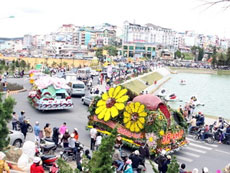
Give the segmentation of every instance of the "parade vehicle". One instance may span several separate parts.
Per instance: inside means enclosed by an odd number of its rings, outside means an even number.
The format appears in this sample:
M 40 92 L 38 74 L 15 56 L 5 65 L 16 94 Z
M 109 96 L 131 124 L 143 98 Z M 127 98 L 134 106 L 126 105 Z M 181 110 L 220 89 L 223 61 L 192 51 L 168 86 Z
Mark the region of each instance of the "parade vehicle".
M 149 147 L 152 154 L 160 153 L 162 150 L 166 150 L 169 153 L 178 150 L 182 147 L 187 145 L 186 135 L 187 129 L 187 123 L 182 114 L 174 110 L 169 107 L 158 97 L 151 94 L 137 95 L 131 91 L 127 89 L 122 86 L 116 86 L 115 88 L 111 88 L 100 96 L 96 96 L 92 102 L 89 108 L 90 115 L 88 117 L 88 123 L 87 128 L 89 129 L 95 126 L 98 131 L 106 135 L 110 135 L 112 130 L 117 126 L 117 131 L 122 137 L 123 143 L 128 146 L 133 148 L 137 148 L 147 143 Z
M 44 111 L 45 110 L 58 110 L 69 109 L 73 108 L 73 105 L 72 100 L 70 96 L 67 91 L 67 89 L 70 89 L 65 80 L 66 79 L 61 78 L 57 78 L 48 76 L 44 76 L 36 80 L 32 89 L 29 93 L 28 99 L 32 106 L 36 109 Z

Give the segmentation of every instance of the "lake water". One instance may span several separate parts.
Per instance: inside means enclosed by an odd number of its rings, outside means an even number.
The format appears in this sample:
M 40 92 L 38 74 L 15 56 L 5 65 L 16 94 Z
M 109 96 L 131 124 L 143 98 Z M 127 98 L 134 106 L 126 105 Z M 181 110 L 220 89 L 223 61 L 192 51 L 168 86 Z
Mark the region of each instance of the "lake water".
M 179 97 L 177 98 L 183 101 L 183 102 L 170 103 L 168 104 L 174 108 L 178 108 L 180 104 L 181 106 L 185 105 L 185 102 L 189 101 L 192 95 L 196 96 L 200 102 L 205 104 L 205 106 L 199 106 L 195 111 L 202 111 L 204 114 L 216 116 L 221 116 L 230 119 L 230 75 L 223 75 L 201 74 L 178 73 L 180 74 L 171 74 L 171 79 L 160 88 L 165 88 L 168 94 L 174 93 Z M 180 85 L 180 82 L 182 79 L 186 81 L 186 85 Z

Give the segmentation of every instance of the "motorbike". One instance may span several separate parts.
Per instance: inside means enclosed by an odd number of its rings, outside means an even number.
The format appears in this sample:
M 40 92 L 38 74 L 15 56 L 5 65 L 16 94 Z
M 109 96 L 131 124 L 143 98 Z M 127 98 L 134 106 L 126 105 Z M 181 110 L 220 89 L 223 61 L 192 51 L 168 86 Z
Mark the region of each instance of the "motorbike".
M 28 132 L 31 133 L 33 132 L 33 128 L 31 124 L 30 123 L 29 119 L 27 119 L 26 122 L 28 125 Z M 16 129 L 17 131 L 21 131 L 21 128 L 20 123 L 18 120 L 16 123 Z
M 42 165 L 45 170 L 49 170 L 50 173 L 52 169 L 54 172 L 54 170 L 57 171 L 52 173 L 57 173 L 58 171 L 58 167 L 56 163 L 56 160 L 59 158 L 54 155 L 45 155 L 42 153 L 37 149 L 36 148 L 35 155 L 35 156 L 40 157 L 42 161 Z
M 213 144 L 215 139 L 214 138 L 214 134 L 210 132 L 206 133 L 206 134 L 204 138 L 205 142 L 210 143 L 208 144 Z M 195 140 L 199 140 L 203 138 L 202 137 L 203 133 L 204 133 L 202 128 L 201 127 L 198 131 L 193 137 Z
M 45 154 L 54 154 L 54 153 L 57 148 L 57 147 L 53 141 L 50 141 L 46 138 L 42 139 L 41 138 L 40 144 L 40 148 L 42 153 Z
M 64 159 L 62 160 L 68 161 L 72 161 L 76 160 L 76 151 L 79 150 L 83 150 L 83 145 L 79 143 L 81 142 L 76 142 L 75 144 L 75 148 L 74 149 L 69 147 L 65 148 L 64 149 L 61 153 L 60 151 L 60 157 Z
M 200 128 L 199 126 L 193 126 L 189 132 L 189 134 L 193 135 L 197 133 Z

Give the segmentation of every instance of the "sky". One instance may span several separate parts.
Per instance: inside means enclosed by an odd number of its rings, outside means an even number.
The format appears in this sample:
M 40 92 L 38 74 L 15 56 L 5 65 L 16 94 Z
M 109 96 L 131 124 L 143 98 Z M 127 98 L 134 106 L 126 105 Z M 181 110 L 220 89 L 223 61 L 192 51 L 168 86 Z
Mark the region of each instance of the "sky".
M 218 35 L 221 37 L 230 38 L 230 25 L 229 21 L 230 15 L 230 8 L 226 10 L 222 9 L 224 4 L 214 6 L 210 8 L 206 5 L 204 5 L 205 0 L 112 0 L 33 0 L 1 0 L 0 21 L 0 37 L 20 37 L 26 34 L 48 34 L 52 32 L 56 32 L 59 27 L 63 24 L 74 24 L 80 26 L 84 25 L 89 26 L 98 25 L 106 22 L 117 26 L 121 31 L 124 21 L 127 20 L 132 23 L 141 24 L 151 23 L 160 26 L 172 29 L 176 31 L 182 32 L 187 30 L 206 35 Z M 15 18 L 8 18 L 8 16 L 15 16 Z

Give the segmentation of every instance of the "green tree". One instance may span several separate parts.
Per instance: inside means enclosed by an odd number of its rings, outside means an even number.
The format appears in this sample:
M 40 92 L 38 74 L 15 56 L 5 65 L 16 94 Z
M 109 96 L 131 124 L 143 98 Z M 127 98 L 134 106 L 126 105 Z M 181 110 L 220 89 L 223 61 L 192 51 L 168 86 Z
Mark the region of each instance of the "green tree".
M 64 61 L 63 64 L 64 67 L 67 67 L 68 63 Z
M 228 47 L 226 55 L 226 65 L 230 66 L 230 47 Z
M 220 53 L 218 56 L 218 66 L 222 66 L 225 65 L 225 58 L 223 53 Z
M 26 62 L 23 60 L 21 60 L 20 63 L 20 67 L 22 67 L 24 69 L 26 66 Z
M 180 51 L 178 49 L 175 53 L 175 57 L 177 58 L 181 58 L 181 54 L 182 55 Z
M 89 172 L 94 173 L 114 173 L 114 169 L 112 166 L 112 156 L 114 151 L 113 148 L 115 143 L 117 132 L 117 128 L 115 128 L 109 136 L 103 138 L 102 141 L 102 142 L 98 150 L 93 153 L 93 156 L 89 163 Z
M 199 48 L 196 46 L 192 46 L 191 51 L 191 52 L 195 57 L 196 54 L 196 50 Z
M 96 51 L 96 57 L 100 60 L 98 61 L 103 62 L 103 48 L 98 48 Z
M 199 48 L 198 59 L 198 61 L 202 61 L 202 60 L 204 56 L 204 49 L 203 48 Z
M 27 69 L 30 70 L 30 68 L 31 64 L 29 63 L 27 63 Z
M 73 170 L 71 166 L 66 162 L 62 159 L 60 157 L 57 162 L 57 163 L 59 167 L 59 173 L 79 173 L 81 172 L 77 169 Z
M 215 46 L 213 49 L 212 58 L 212 62 L 211 62 L 214 69 L 216 67 L 217 61 L 217 51 Z
M 15 64 L 13 62 L 10 66 L 11 73 L 12 72 L 14 72 L 16 67 L 15 68 Z
M 1 61 L 1 65 L 5 66 L 6 63 L 4 59 L 2 60 Z
M 114 46 L 108 46 L 104 47 L 104 50 L 107 50 L 109 55 L 112 56 L 117 56 L 118 52 L 116 47 Z
M 179 165 L 177 161 L 175 156 L 172 156 L 172 158 L 169 165 L 168 164 L 168 168 L 167 173 L 178 173 L 179 171 Z
M 9 66 L 7 65 L 5 66 L 4 67 L 5 71 L 8 71 L 9 70 Z
M 2 96 L 4 95 L 0 94 L 0 137 L 0 150 L 8 146 L 9 142 L 8 134 L 9 134 L 8 126 L 7 125 L 10 120 L 11 120 L 13 111 L 13 108 L 16 103 L 14 99 L 11 97 L 7 97 L 7 98 L 3 100 Z
M 16 67 L 20 67 L 19 61 L 17 59 L 15 62 Z
M 53 60 L 52 67 L 54 67 L 58 64 L 54 61 Z

